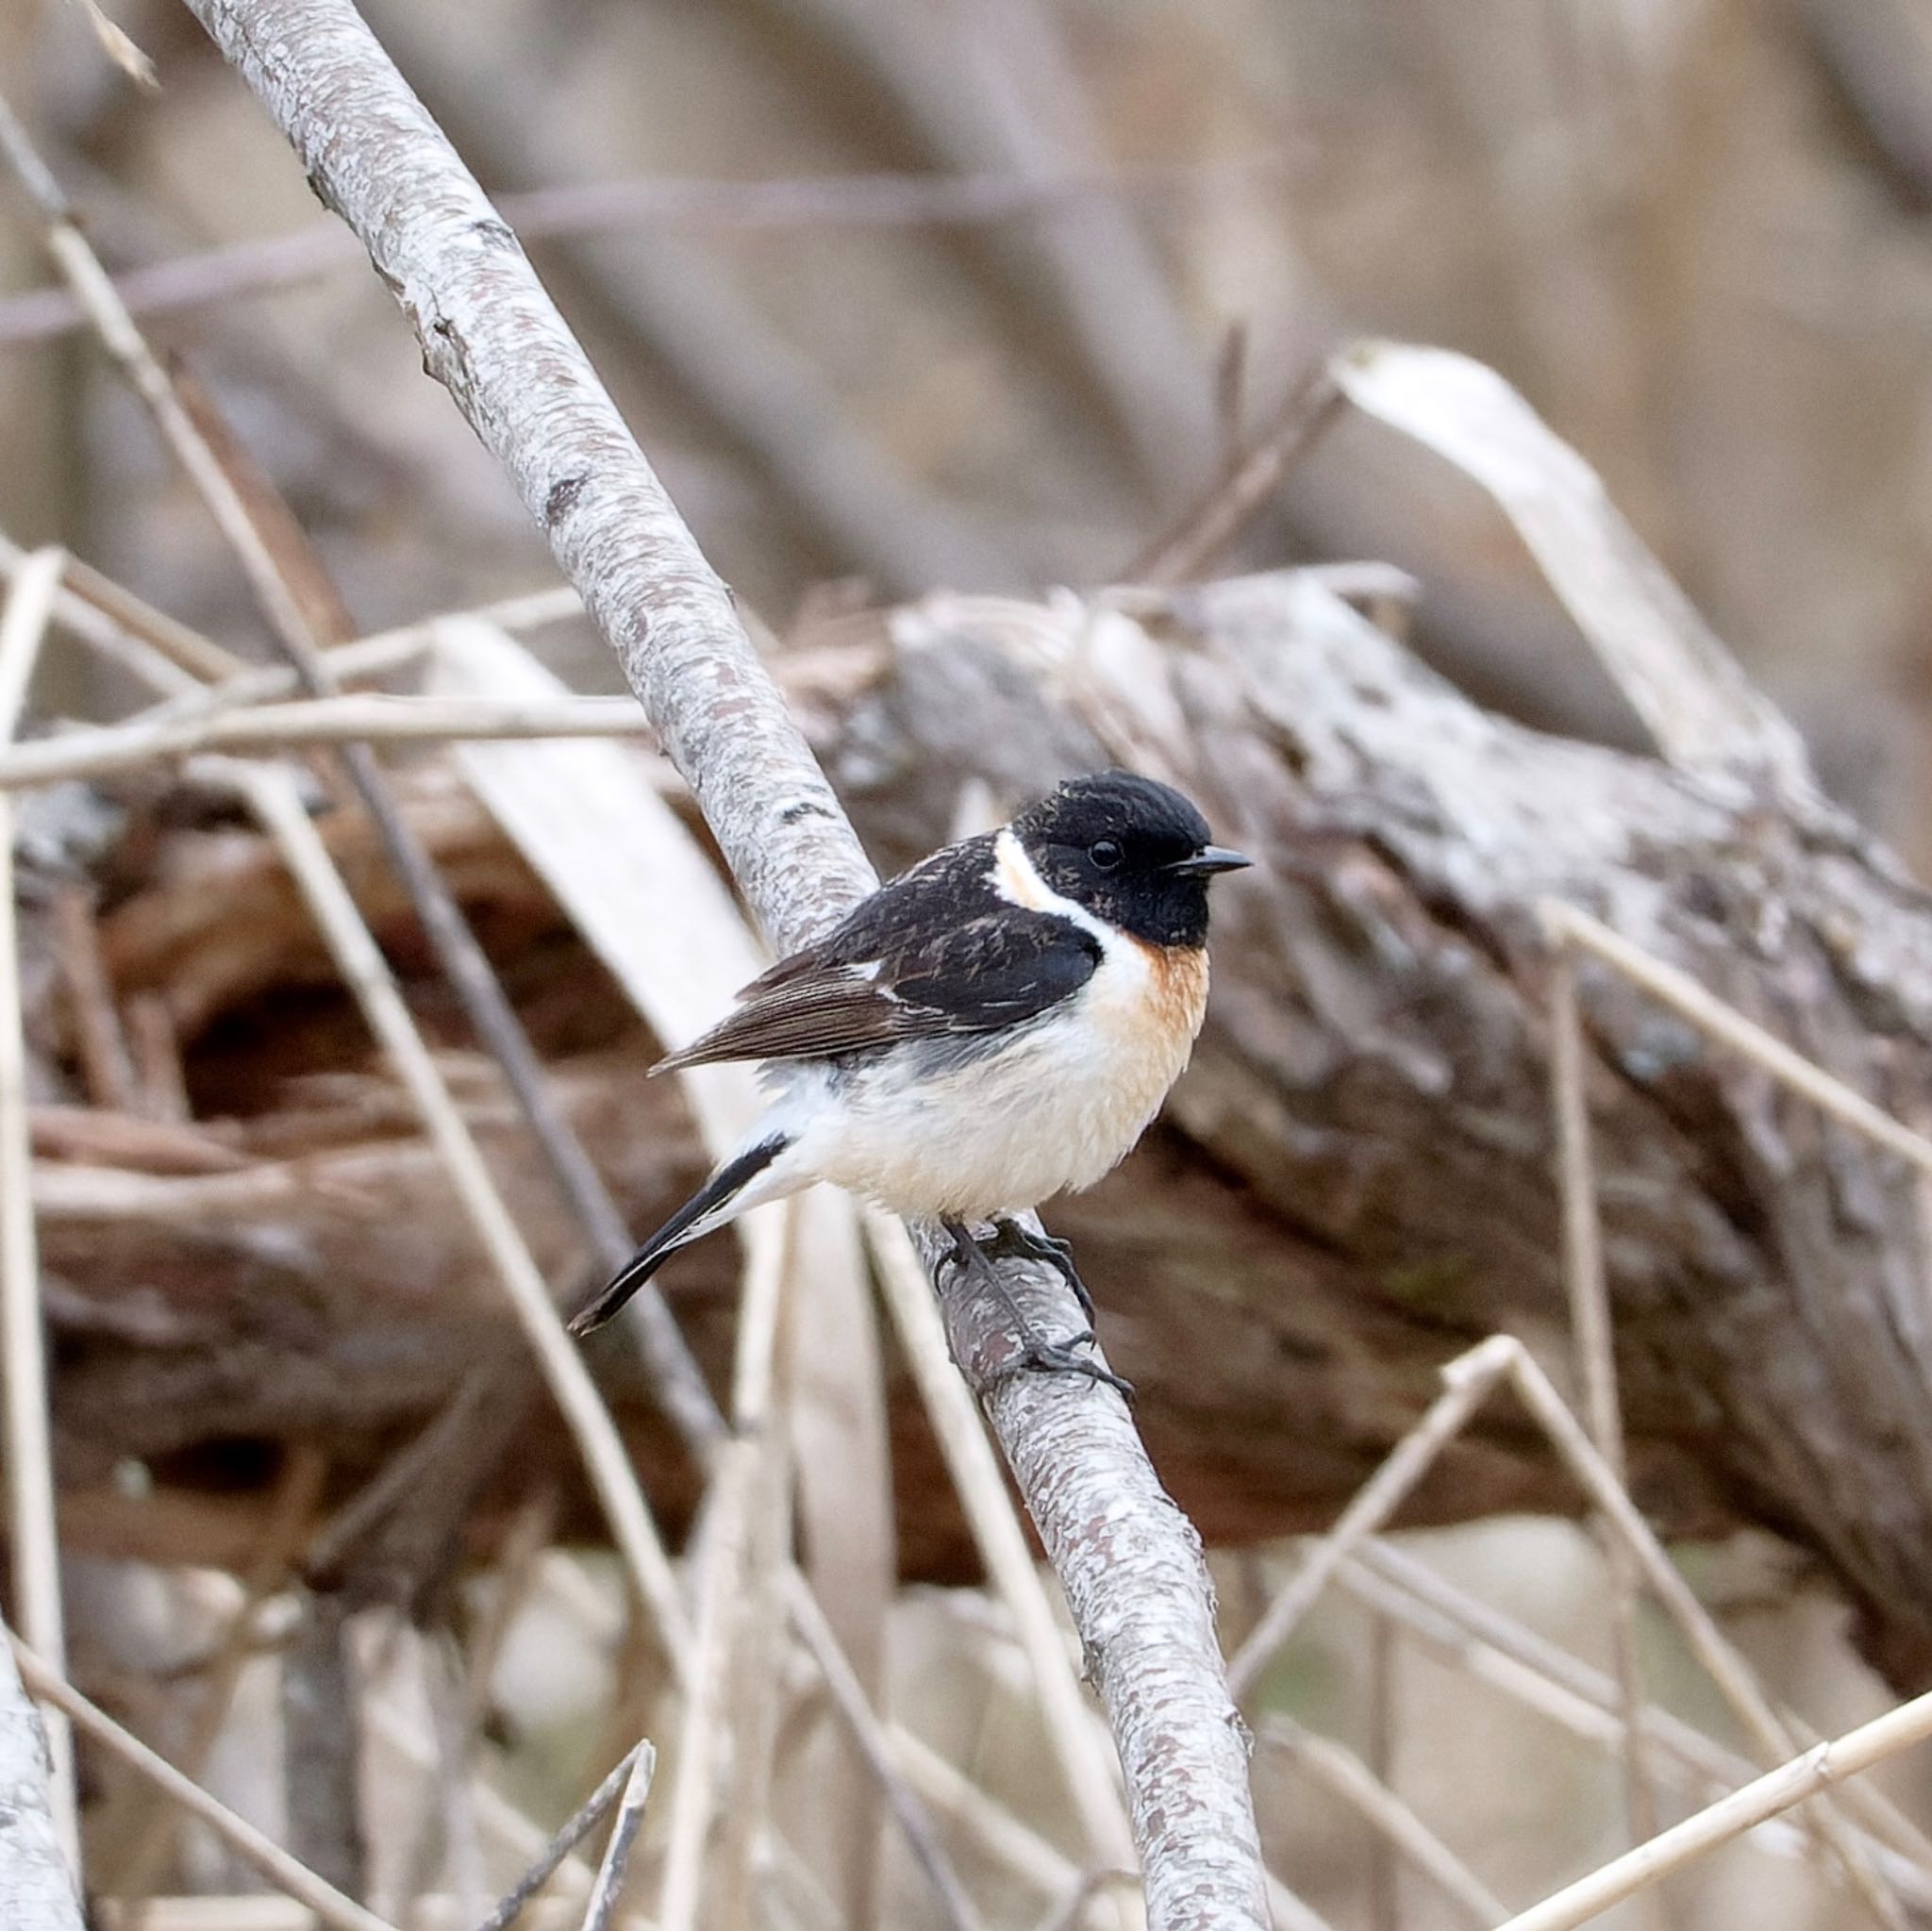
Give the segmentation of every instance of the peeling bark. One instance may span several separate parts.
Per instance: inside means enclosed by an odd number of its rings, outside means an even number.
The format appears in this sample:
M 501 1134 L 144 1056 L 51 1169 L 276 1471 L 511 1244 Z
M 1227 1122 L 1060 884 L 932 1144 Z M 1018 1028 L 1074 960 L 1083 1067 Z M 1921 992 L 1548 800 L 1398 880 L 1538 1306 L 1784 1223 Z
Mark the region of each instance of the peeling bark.
M 42 1721 L 22 1686 L 9 1646 L 0 1639 L 0 1922 L 14 1931 L 83 1931 L 81 1912 L 50 1806 L 47 1749 Z

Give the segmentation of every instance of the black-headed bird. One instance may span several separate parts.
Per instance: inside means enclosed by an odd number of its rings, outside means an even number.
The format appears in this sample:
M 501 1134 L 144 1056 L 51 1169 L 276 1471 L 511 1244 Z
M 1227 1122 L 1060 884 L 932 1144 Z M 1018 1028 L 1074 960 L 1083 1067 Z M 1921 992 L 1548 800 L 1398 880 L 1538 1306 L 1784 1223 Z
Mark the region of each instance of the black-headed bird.
M 987 1273 L 986 1257 L 1020 1254 L 1057 1266 L 1091 1311 L 1064 1243 L 1027 1231 L 1012 1218 L 1061 1191 L 1092 1186 L 1134 1146 L 1187 1063 L 1208 1005 L 1208 884 L 1250 861 L 1213 843 L 1202 813 L 1169 786 L 1118 770 L 1071 780 L 995 831 L 948 845 L 881 887 L 824 939 L 777 962 L 741 992 L 738 1010 L 653 1071 L 756 1059 L 774 1102 L 735 1150 L 570 1325 L 579 1335 L 606 1323 L 671 1255 L 758 1206 L 827 1180 L 900 1216 L 939 1221 L 961 1267 Z M 1030 1333 L 1023 1320 L 1024 1366 L 1108 1374 Z M 974 1238 L 969 1224 L 991 1223 L 991 1235 Z

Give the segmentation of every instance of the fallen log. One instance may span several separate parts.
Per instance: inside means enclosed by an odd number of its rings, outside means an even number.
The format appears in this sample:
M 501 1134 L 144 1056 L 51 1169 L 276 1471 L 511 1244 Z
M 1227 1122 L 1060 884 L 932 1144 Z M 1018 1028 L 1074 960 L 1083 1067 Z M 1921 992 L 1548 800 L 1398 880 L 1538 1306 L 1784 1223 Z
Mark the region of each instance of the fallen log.
M 936 598 L 849 629 L 805 715 L 818 752 L 883 870 L 950 836 L 966 799 L 994 811 L 1094 763 L 1126 762 L 1178 782 L 1259 865 L 1219 905 L 1208 1030 L 1159 1130 L 1110 1181 L 1048 1214 L 1075 1241 L 1162 1476 L 1208 1538 L 1224 1542 L 1323 1526 L 1435 1391 L 1435 1368 L 1476 1337 L 1507 1328 L 1564 1367 L 1566 1318 L 1548 1095 L 1544 900 L 1590 910 L 1909 1123 L 1924 1113 L 1932 1031 L 1932 901 L 1837 811 L 1802 792 L 1539 735 L 1479 710 L 1311 577 L 1288 573 L 1189 591 L 1022 603 Z M 435 1166 L 372 1058 L 270 852 L 251 835 L 222 827 L 169 832 L 101 928 L 116 995 L 165 997 L 181 1036 L 197 1131 L 241 1157 L 135 1171 L 127 1134 L 90 1163 L 64 1117 L 36 1174 L 58 1364 L 56 1416 L 71 1531 L 121 1548 L 148 1548 L 122 1470 L 138 1460 L 172 1497 L 169 1548 L 220 1559 L 246 1531 L 236 1498 L 291 1440 L 326 1440 L 344 1478 L 372 1465 L 509 1337 Z M 1932 1401 L 1920 1185 L 1903 1162 L 1790 1096 L 1598 965 L 1581 968 L 1590 1090 L 1635 1497 L 1672 1533 L 1771 1527 L 1820 1559 L 1859 1612 L 1867 1650 L 1903 1689 L 1932 1673 Z M 410 806 L 548 1056 L 567 1111 L 638 1225 L 664 1212 L 704 1165 L 675 1088 L 641 1077 L 657 1050 L 476 806 L 434 782 Z M 1577 1505 L 1528 1426 L 1499 1408 L 1449 1454 L 1414 1500 L 1409 1521 Z M 574 1283 L 586 1257 L 480 1067 L 464 1088 L 499 1176 L 550 1278 Z M 894 1399 L 902 1560 L 912 1573 L 958 1574 L 967 1548 L 909 1397 Z M 725 1358 L 735 1255 L 721 1241 L 682 1256 L 665 1283 L 713 1373 Z M 638 1386 L 610 1387 L 656 1499 L 674 1519 L 691 1501 L 690 1476 Z M 397 960 L 421 957 L 358 821 L 339 815 L 329 832 Z M 562 1435 L 522 1440 L 513 1477 L 570 1474 Z M 51 978 L 34 1018 L 53 1061 L 71 1049 Z

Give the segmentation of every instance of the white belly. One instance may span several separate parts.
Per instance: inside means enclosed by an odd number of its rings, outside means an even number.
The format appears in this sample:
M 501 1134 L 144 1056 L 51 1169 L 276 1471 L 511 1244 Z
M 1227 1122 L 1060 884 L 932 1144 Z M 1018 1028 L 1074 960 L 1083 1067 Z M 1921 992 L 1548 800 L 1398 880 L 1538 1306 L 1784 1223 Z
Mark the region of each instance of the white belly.
M 1096 973 L 1062 1015 L 1058 1013 L 989 1057 L 922 1074 L 880 1071 L 852 1081 L 808 1131 L 798 1152 L 824 1177 L 901 1214 L 980 1219 L 1030 1207 L 1060 1191 L 1091 1186 L 1136 1143 L 1186 1063 L 1206 1009 L 1206 957 L 1189 959 L 1181 972 L 1164 971 L 1139 944 L 1115 940 Z

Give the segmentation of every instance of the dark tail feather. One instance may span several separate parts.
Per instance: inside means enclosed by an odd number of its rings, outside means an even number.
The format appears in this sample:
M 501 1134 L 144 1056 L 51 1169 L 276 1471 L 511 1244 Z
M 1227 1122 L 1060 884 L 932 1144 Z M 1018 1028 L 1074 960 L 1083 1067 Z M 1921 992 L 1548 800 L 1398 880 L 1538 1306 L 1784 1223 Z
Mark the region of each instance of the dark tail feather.
M 605 1324 L 647 1282 L 669 1257 L 694 1236 L 692 1230 L 708 1217 L 724 1207 L 791 1143 L 789 1137 L 779 1136 L 760 1142 L 720 1168 L 665 1224 L 653 1233 L 596 1298 L 569 1320 L 568 1328 L 573 1335 L 583 1336 Z

